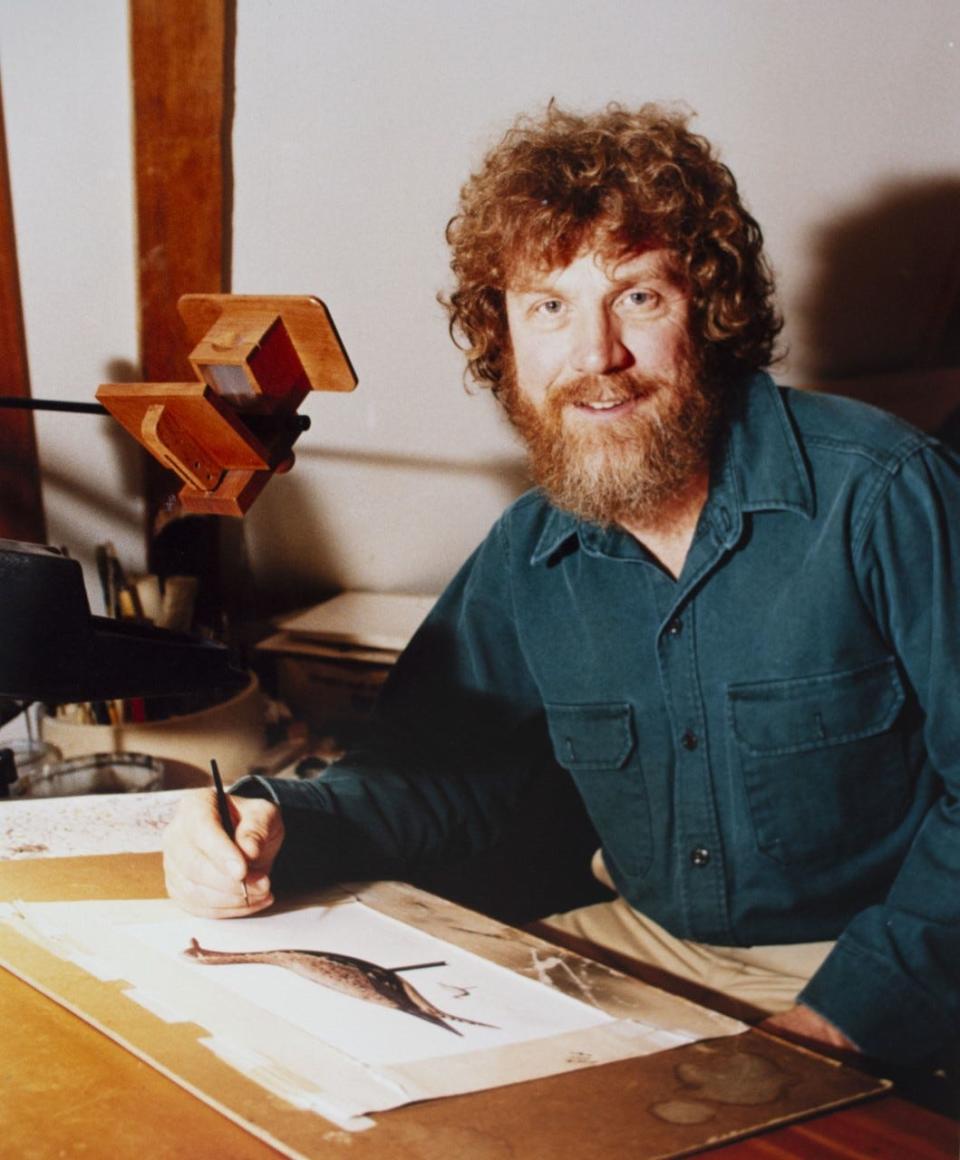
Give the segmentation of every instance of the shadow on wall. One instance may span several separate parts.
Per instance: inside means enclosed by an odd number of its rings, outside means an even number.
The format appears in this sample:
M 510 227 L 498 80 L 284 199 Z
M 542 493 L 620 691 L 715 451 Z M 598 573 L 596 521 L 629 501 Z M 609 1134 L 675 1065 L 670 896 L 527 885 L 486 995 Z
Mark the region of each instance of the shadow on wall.
M 811 370 L 816 377 L 829 380 L 880 373 L 960 365 L 960 178 L 945 177 L 921 182 L 902 182 L 885 186 L 871 200 L 823 226 L 815 242 L 816 272 L 794 320 L 811 354 Z
M 522 456 L 505 456 L 477 459 L 450 460 L 392 453 L 349 451 L 303 446 L 298 443 L 296 447 L 297 458 L 303 460 L 315 458 L 330 462 L 341 462 L 357 467 L 385 468 L 420 471 L 426 470 L 442 476 L 459 477 L 466 475 L 484 476 L 501 484 L 505 494 L 505 505 L 518 496 L 530 486 L 530 478 Z
M 327 597 L 342 588 L 343 557 L 348 547 L 337 542 L 346 527 L 342 514 L 328 511 L 332 494 L 343 494 L 339 488 L 329 489 L 297 470 L 308 463 L 322 463 L 340 476 L 355 480 L 354 487 L 362 488 L 362 494 L 355 494 L 357 519 L 378 506 L 378 496 L 395 495 L 407 474 L 427 479 L 439 498 L 437 510 L 409 510 L 409 527 L 412 540 L 425 538 L 419 529 L 430 527 L 435 538 L 444 535 L 444 512 L 449 513 L 450 497 L 459 493 L 458 484 L 494 483 L 497 508 L 503 509 L 531 485 L 522 456 L 500 456 L 482 459 L 450 459 L 390 452 L 355 451 L 311 445 L 304 439 L 295 446 L 298 464 L 291 473 L 272 482 L 256 504 L 257 539 L 263 539 L 256 554 L 256 615 L 273 615 Z M 455 553 L 459 564 L 471 544 Z
M 118 428 L 118 433 L 110 432 L 109 438 L 121 463 L 124 482 L 120 490 L 109 490 L 89 464 L 79 463 L 64 469 L 45 465 L 42 474 L 44 486 L 53 492 L 67 496 L 97 517 L 88 525 L 75 525 L 72 529 L 73 535 L 67 546 L 71 552 L 92 549 L 99 538 L 106 538 L 109 525 L 140 533 L 143 517 L 124 497 L 137 496 L 142 488 L 138 475 L 140 464 L 138 446 Z
M 801 303 L 795 322 L 810 352 L 816 389 L 825 389 L 878 405 L 941 437 L 956 450 L 960 450 L 960 178 L 944 177 L 920 182 L 902 182 L 886 186 L 872 200 L 823 227 L 816 242 L 817 273 Z
M 138 445 L 111 416 L 59 416 L 61 421 L 83 432 L 82 452 L 77 451 L 77 460 L 63 465 L 51 463 L 49 457 L 42 459 L 42 478 L 45 487 L 70 497 L 94 513 L 97 518 L 126 528 L 139 530 L 141 518 L 125 497 L 134 498 L 143 494 L 143 453 Z M 137 368 L 128 359 L 116 358 L 105 362 L 103 369 L 107 382 L 133 382 L 138 380 Z M 89 533 L 96 524 L 93 520 L 90 526 L 74 526 L 71 547 L 82 552 L 93 547 L 96 539 L 107 535 L 101 527 L 92 538 Z M 104 488 L 104 474 L 100 469 L 110 458 L 114 462 L 118 486 L 112 492 Z M 94 388 L 89 388 L 90 398 L 82 401 L 93 402 Z M 83 458 L 88 452 L 92 459 Z

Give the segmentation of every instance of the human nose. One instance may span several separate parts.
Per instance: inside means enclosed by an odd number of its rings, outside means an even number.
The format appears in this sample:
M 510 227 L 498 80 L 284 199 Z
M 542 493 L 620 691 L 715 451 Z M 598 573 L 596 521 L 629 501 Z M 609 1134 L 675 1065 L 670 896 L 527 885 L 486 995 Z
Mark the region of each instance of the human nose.
M 617 319 L 605 308 L 601 308 L 580 318 L 576 329 L 572 354 L 573 369 L 579 374 L 602 374 L 626 368 L 630 361 L 630 352 L 622 340 Z

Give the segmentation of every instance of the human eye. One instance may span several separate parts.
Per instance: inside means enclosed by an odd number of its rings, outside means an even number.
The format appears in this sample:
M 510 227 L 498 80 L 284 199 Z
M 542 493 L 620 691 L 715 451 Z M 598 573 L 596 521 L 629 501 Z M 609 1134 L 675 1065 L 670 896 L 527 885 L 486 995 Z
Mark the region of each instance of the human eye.
M 562 304 L 560 300 L 556 298 L 549 298 L 538 302 L 534 308 L 535 313 L 548 316 L 556 316 L 560 314 L 562 309 Z
M 645 288 L 637 288 L 627 291 L 623 297 L 624 304 L 627 308 L 637 310 L 649 310 L 655 307 L 659 300 L 659 296 L 655 291 Z

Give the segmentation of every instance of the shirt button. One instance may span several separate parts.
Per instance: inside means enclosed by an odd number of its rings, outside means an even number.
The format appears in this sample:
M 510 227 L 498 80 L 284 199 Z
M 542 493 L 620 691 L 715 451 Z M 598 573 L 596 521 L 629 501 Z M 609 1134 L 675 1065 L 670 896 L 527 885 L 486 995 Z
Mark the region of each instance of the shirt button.
M 680 635 L 682 628 L 682 620 L 679 618 L 673 618 L 668 624 L 666 630 L 667 634 L 672 637 L 676 637 Z
M 699 743 L 699 739 L 697 735 L 689 729 L 683 735 L 681 739 L 681 743 L 685 749 L 692 751 L 696 749 Z
M 702 867 L 707 865 L 710 860 L 710 852 L 706 847 L 697 846 L 690 853 L 690 862 L 695 867 Z

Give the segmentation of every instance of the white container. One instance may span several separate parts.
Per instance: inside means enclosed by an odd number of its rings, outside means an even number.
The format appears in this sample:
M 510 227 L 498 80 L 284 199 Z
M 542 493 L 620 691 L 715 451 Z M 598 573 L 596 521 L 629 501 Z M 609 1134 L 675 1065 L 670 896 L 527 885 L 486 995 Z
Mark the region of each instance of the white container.
M 43 738 L 58 748 L 65 758 L 85 756 L 97 753 L 132 752 L 183 764 L 204 772 L 204 782 L 209 780 L 210 759 L 215 758 L 225 780 L 229 782 L 241 777 L 266 748 L 263 698 L 256 675 L 251 673 L 247 686 L 230 699 L 203 710 L 151 722 L 96 725 L 79 724 L 49 716 L 41 717 L 40 730 Z M 174 783 L 168 775 L 164 788 L 177 788 L 185 783 L 179 779 Z

